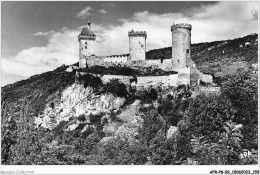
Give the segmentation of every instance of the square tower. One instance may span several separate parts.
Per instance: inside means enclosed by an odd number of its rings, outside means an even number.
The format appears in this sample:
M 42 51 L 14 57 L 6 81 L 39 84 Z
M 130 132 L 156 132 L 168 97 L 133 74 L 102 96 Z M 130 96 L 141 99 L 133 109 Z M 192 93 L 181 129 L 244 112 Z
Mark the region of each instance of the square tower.
M 147 33 L 144 31 L 138 31 L 130 30 L 132 31 L 128 32 L 129 40 L 129 50 L 130 60 L 133 61 L 145 61 L 146 57 L 146 43 Z
M 78 37 L 79 45 L 79 68 L 86 68 L 87 64 L 87 60 L 92 58 L 91 57 L 91 56 L 95 56 L 95 51 L 94 46 L 95 48 L 95 42 L 96 36 L 91 30 L 91 23 L 88 23 L 88 27 L 84 27 Z

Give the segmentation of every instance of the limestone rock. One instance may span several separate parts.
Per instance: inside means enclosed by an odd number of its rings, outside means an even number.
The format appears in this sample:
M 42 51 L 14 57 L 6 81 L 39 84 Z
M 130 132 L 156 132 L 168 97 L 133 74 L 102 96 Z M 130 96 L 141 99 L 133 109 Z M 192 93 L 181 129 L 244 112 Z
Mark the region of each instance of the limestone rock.
M 43 114 L 36 117 L 35 122 L 36 126 L 40 125 L 46 128 L 52 129 L 56 126 L 62 121 L 68 121 L 72 117 L 78 117 L 83 114 L 83 115 L 87 116 L 91 114 L 95 115 L 102 113 L 110 113 L 111 110 L 115 109 L 119 109 L 124 103 L 125 99 L 123 98 L 117 97 L 111 94 L 107 94 L 95 95 L 92 88 L 88 87 L 84 89 L 83 85 L 74 83 L 63 91 L 59 100 L 59 103 L 52 109 L 49 104 L 46 104 Z M 51 122 L 51 118 L 54 121 L 56 122 Z
M 178 129 L 176 126 L 171 126 L 167 132 L 167 136 L 166 137 L 167 139 L 171 138 L 177 133 Z
M 103 126 L 103 132 L 108 136 L 112 136 L 117 130 L 120 126 L 122 124 L 118 123 L 109 123 Z

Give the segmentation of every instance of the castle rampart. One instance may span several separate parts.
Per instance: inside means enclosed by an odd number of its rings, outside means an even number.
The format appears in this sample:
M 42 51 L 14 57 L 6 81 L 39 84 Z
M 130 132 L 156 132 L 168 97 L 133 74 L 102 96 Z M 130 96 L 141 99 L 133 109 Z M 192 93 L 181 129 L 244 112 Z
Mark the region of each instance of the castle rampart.
M 159 68 L 163 70 L 169 71 L 172 70 L 172 60 L 170 59 L 166 59 L 162 60 L 159 59 L 155 60 L 145 60 L 145 66 L 149 67 L 150 66 L 157 68 Z
M 130 79 L 134 78 L 132 76 L 114 75 L 103 75 L 101 78 L 101 79 L 104 84 L 114 79 L 118 79 L 121 82 L 128 86 L 133 85 L 131 86 L 136 86 L 137 89 L 144 88 L 142 87 L 147 88 L 151 86 L 160 86 L 164 87 L 173 86 L 177 87 L 179 85 L 178 82 L 178 74 L 169 74 L 171 75 L 159 76 L 137 76 L 137 83 L 133 82 L 131 85 L 130 80 Z
M 129 56 L 127 55 L 121 55 L 117 56 L 108 56 L 102 57 L 104 61 L 104 62 L 119 63 L 126 63 L 128 60 Z
M 187 68 L 180 68 L 178 71 L 178 80 L 177 84 L 179 85 L 183 84 L 188 85 L 190 85 L 190 77 L 191 71 L 190 67 L 185 67 Z
M 192 25 L 190 24 L 184 23 L 181 23 L 177 24 L 173 24 L 171 27 L 171 31 L 172 31 L 176 28 L 184 28 L 188 30 L 192 30 Z
M 132 37 L 138 36 L 145 37 L 145 40 L 147 38 L 147 34 L 146 31 L 136 31 L 132 30 L 128 32 L 128 36 L 130 37 L 134 36 Z

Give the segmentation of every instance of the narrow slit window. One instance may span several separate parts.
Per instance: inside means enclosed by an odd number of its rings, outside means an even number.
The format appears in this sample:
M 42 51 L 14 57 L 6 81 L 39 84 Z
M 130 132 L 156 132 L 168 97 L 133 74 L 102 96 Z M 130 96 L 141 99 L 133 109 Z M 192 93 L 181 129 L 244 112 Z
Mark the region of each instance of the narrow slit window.
M 189 53 L 189 49 L 186 49 L 186 53 Z
M 85 42 L 85 45 L 87 45 L 87 42 Z
M 85 49 L 87 49 L 87 46 L 85 46 Z

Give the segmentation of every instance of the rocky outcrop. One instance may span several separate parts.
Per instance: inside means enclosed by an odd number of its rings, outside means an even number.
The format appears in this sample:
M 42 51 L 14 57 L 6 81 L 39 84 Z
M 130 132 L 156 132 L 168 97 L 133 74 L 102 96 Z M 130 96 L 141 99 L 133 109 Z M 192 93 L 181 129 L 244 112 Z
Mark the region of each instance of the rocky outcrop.
M 172 126 L 168 129 L 166 138 L 168 139 L 173 138 L 174 134 L 175 136 L 176 134 L 178 130 L 178 128 L 176 126 Z
M 60 99 L 53 99 L 46 105 L 43 113 L 35 118 L 35 122 L 36 126 L 41 126 L 47 128 L 51 130 L 55 128 L 62 121 L 67 121 L 64 129 L 68 131 L 72 131 L 76 129 L 79 125 L 83 124 L 85 125 L 81 131 L 81 133 L 89 129 L 94 130 L 96 129 L 90 119 L 89 115 L 95 115 L 100 114 L 103 116 L 100 121 L 103 126 L 102 132 L 106 135 L 101 139 L 100 143 L 106 144 L 113 139 L 121 139 L 129 142 L 133 141 L 138 134 L 139 129 L 142 125 L 143 119 L 139 114 L 138 109 L 140 104 L 140 100 L 137 100 L 132 104 L 128 106 L 124 109 L 120 109 L 121 113 L 117 115 L 113 111 L 118 111 L 120 107 L 124 104 L 125 100 L 124 98 L 117 97 L 111 94 L 106 94 L 96 95 L 91 87 L 84 88 L 83 85 L 77 84 L 76 83 L 71 86 L 67 87 L 62 93 Z M 79 119 L 83 116 L 84 120 Z M 114 118 L 112 117 L 114 114 Z
M 102 113 L 110 113 L 111 110 L 117 109 L 123 105 L 125 100 L 124 98 L 117 97 L 111 94 L 106 94 L 96 95 L 91 87 L 84 88 L 83 85 L 75 83 L 64 90 L 61 95 L 60 99 L 55 99 L 51 102 L 45 105 L 44 113 L 38 116 L 37 116 L 35 120 L 36 126 L 42 125 L 40 126 L 47 128 L 52 129 L 56 126 L 62 121 L 68 121 L 72 117 L 79 117 L 80 115 L 89 116 L 90 114 L 94 115 Z M 71 126 L 70 129 L 72 129 L 76 127 L 78 123 L 74 123 L 75 126 Z M 87 117 L 85 122 L 89 122 Z
M 100 142 L 104 144 L 105 144 L 111 140 L 114 139 L 121 139 L 125 141 L 130 142 L 134 141 L 136 137 L 138 134 L 139 129 L 142 127 L 143 120 L 141 116 L 139 114 L 138 109 L 140 102 L 141 101 L 137 100 L 135 102 L 122 111 L 122 113 L 117 116 L 116 115 L 117 120 L 120 120 L 121 122 L 120 126 L 118 123 L 109 123 L 105 125 L 103 130 L 106 134 L 109 137 L 104 137 Z

